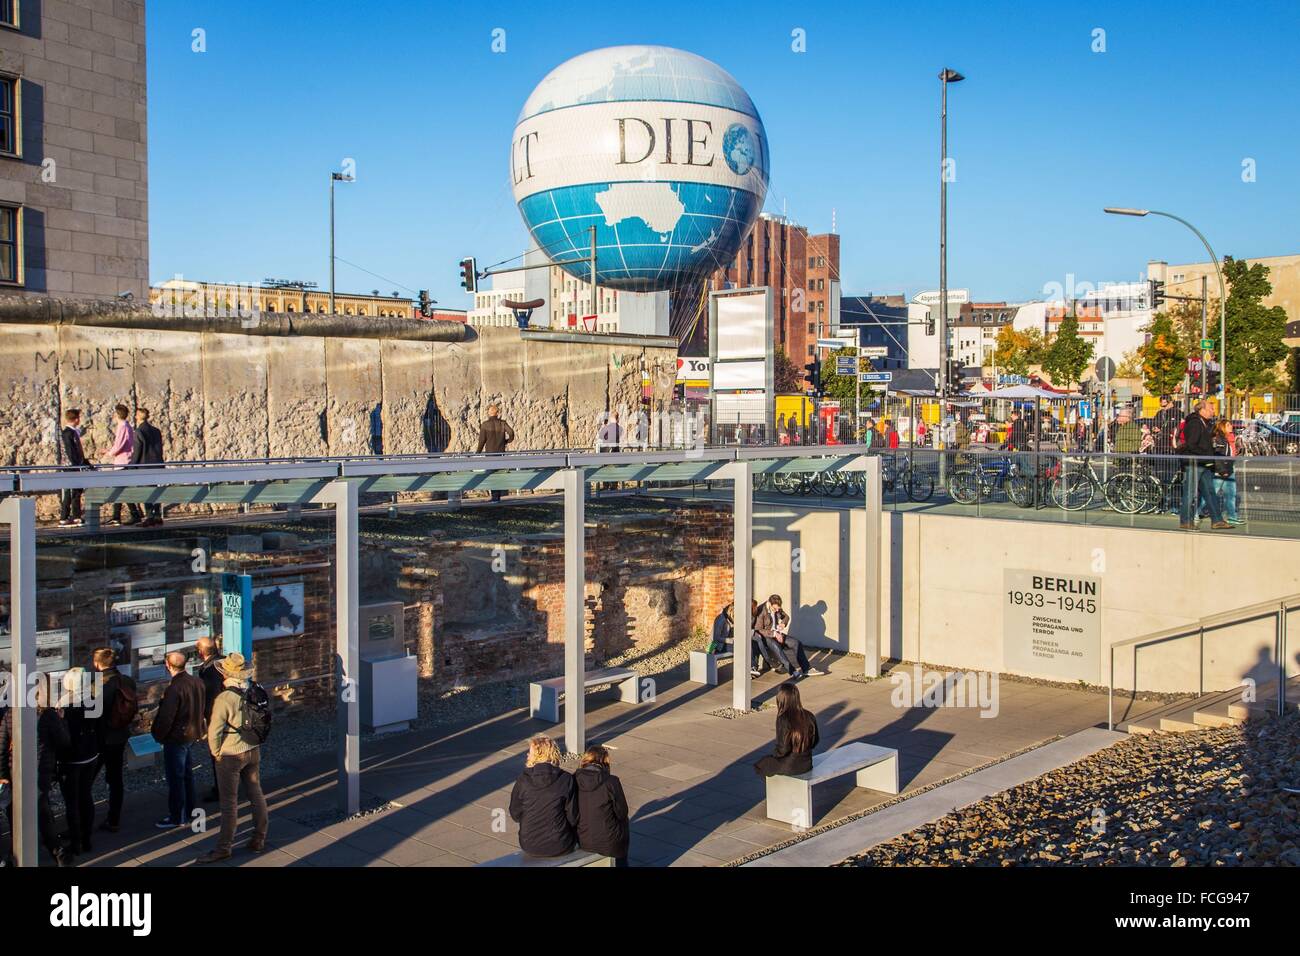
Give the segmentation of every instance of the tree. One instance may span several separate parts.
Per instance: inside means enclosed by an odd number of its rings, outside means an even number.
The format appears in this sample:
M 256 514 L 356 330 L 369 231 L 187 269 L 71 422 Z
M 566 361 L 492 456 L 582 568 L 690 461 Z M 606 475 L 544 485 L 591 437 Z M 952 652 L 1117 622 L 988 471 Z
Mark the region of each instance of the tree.
M 1147 331 L 1148 341 L 1137 349 L 1145 386 L 1150 393 L 1160 395 L 1172 394 L 1180 389 L 1186 370 L 1187 355 L 1181 343 L 1172 318 L 1168 313 L 1162 312 L 1157 314 Z
M 1259 263 L 1252 265 L 1225 256 L 1223 270 L 1229 289 L 1226 311 L 1226 361 L 1229 385 L 1243 393 L 1276 387 L 1280 384 L 1280 365 L 1287 357 L 1288 350 L 1281 340 L 1285 334 L 1286 314 L 1282 306 L 1265 307 L 1261 301 L 1273 291 L 1267 277 L 1269 268 Z
M 1053 383 L 1060 387 L 1077 383 L 1090 360 L 1094 349 L 1093 343 L 1085 341 L 1078 333 L 1078 319 L 1076 315 L 1067 315 L 1062 319 L 1056 335 L 1042 360 L 1042 367 L 1052 379 Z
M 1010 325 L 1004 325 L 998 334 L 994 356 L 994 363 L 1008 374 L 1019 375 L 1028 375 L 1030 365 L 1041 364 L 1045 351 L 1045 345 L 1042 333 L 1038 329 L 1016 330 Z
M 773 369 L 775 390 L 777 394 L 802 394 L 804 390 L 804 382 L 803 370 L 796 367 L 782 347 L 777 347 L 774 351 Z
M 1123 355 L 1117 366 L 1116 378 L 1141 378 L 1143 374 L 1141 357 L 1138 348 L 1127 352 Z

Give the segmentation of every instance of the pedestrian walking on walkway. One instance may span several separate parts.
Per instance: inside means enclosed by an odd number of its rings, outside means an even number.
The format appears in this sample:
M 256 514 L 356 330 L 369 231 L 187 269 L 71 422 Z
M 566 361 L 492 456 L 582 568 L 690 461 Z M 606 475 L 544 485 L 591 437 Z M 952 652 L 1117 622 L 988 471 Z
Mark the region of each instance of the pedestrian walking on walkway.
M 124 404 L 117 404 L 114 409 L 113 417 L 114 425 L 114 438 L 104 457 L 105 463 L 121 466 L 131 464 L 134 448 L 134 432 L 128 420 L 129 411 Z M 111 523 L 122 524 L 122 503 L 118 502 L 113 505 Z M 127 524 L 135 523 L 134 517 Z
M 67 467 L 83 469 L 89 466 L 82 444 L 80 424 L 81 416 L 81 409 L 71 408 L 64 412 L 64 425 L 61 431 L 61 441 L 64 463 Z M 83 521 L 82 489 L 65 489 L 60 491 L 60 516 L 59 525 L 64 526 L 75 526 Z
M 100 769 L 104 769 L 109 795 L 107 816 L 100 828 L 108 832 L 118 832 L 124 801 L 124 780 L 125 750 L 138 709 L 138 698 L 136 686 L 132 678 L 120 673 L 116 663 L 116 654 L 110 647 L 96 649 L 92 656 L 92 662 L 102 681 L 102 709 L 99 721 L 99 758 L 95 774 L 96 778 Z
M 1208 509 L 1214 530 L 1232 528 L 1223 518 L 1219 500 L 1214 487 L 1214 462 L 1210 460 L 1216 453 L 1213 442 L 1213 411 L 1208 401 L 1200 400 L 1183 423 L 1183 441 L 1175 450 L 1179 455 L 1197 456 L 1186 458 L 1184 465 L 1185 472 L 1180 520 L 1181 530 L 1196 530 L 1197 516 L 1201 505 Z
M 506 451 L 508 445 L 515 440 L 515 434 L 511 426 L 501 419 L 499 406 L 494 403 L 487 407 L 488 419 L 481 423 L 476 453 L 500 454 Z M 490 492 L 491 501 L 500 501 L 503 493 L 497 489 Z
M 144 407 L 136 409 L 135 419 L 134 439 L 131 464 L 145 466 L 154 465 L 161 466 L 164 462 L 162 433 L 150 421 L 150 411 Z M 161 505 L 157 503 L 148 503 L 144 507 L 146 513 L 142 513 L 140 505 L 136 504 L 129 505 L 132 515 L 136 520 L 142 520 L 142 528 L 162 525 Z
M 99 763 L 99 726 L 101 711 L 93 699 L 92 684 L 84 667 L 72 667 L 64 673 L 59 708 L 68 732 L 67 746 L 59 752 L 59 773 L 67 826 L 67 851 L 73 856 L 90 853 L 94 818 L 93 784 Z

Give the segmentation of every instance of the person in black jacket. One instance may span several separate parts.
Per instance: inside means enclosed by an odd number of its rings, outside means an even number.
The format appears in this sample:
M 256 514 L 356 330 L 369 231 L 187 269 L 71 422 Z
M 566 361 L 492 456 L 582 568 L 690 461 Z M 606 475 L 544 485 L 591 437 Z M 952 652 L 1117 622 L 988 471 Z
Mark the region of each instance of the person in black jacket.
M 164 463 L 162 433 L 149 421 L 150 413 L 147 408 L 137 408 L 135 415 L 135 442 L 133 446 L 131 464 L 136 465 L 160 465 Z M 142 522 L 141 527 L 157 526 L 162 524 L 161 505 L 157 503 L 149 503 L 144 506 L 147 513 Z M 131 508 L 133 517 L 140 519 L 142 515 L 140 506 L 132 503 Z
M 68 746 L 59 752 L 58 759 L 61 789 L 65 807 L 68 849 L 73 856 L 90 852 L 94 815 L 93 785 L 99 760 L 101 701 L 94 700 L 90 676 L 84 668 L 74 666 L 64 673 L 60 710 L 68 732 Z
M 1027 451 L 1030 446 L 1030 437 L 1027 424 L 1019 411 L 1012 411 L 1006 441 L 1002 444 L 1003 449 L 1011 451 Z
M 37 808 L 38 838 L 58 866 L 71 866 L 74 862 L 60 842 L 49 796 L 57 776 L 57 754 L 72 746 L 66 725 L 55 706 L 48 674 L 38 672 L 35 676 L 34 699 L 37 712 Z M 12 782 L 12 768 L 13 710 L 7 707 L 0 719 L 0 782 L 9 787 Z M 9 820 L 9 843 L 1 860 L 6 866 L 12 858 L 13 808 L 12 802 L 8 808 Z
M 1207 400 L 1197 402 L 1192 413 L 1185 420 L 1183 426 L 1183 441 L 1175 450 L 1179 455 L 1198 456 L 1184 460 L 1185 472 L 1180 523 L 1181 530 L 1196 530 L 1197 515 L 1199 510 L 1198 499 L 1209 511 L 1213 529 L 1227 529 L 1232 527 L 1223 518 L 1219 500 L 1214 488 L 1214 461 L 1207 460 L 1216 455 L 1213 440 L 1213 409 Z
M 137 690 L 133 679 L 120 673 L 116 665 L 116 653 L 109 647 L 94 650 L 92 661 L 95 670 L 102 675 L 102 711 L 99 721 L 99 760 L 95 770 L 96 778 L 100 769 L 104 769 L 109 793 L 107 817 L 100 828 L 108 832 L 118 832 L 124 800 L 124 779 L 125 750 L 131 731 L 131 725 L 117 726 L 115 715 L 118 698 L 125 693 L 129 702 L 136 700 Z
M 499 406 L 494 403 L 487 407 L 488 420 L 481 422 L 476 454 L 501 454 L 505 452 L 508 444 L 514 441 L 515 434 L 511 426 L 501 419 Z M 493 490 L 490 494 L 492 502 L 501 500 L 503 491 Z
M 81 413 L 79 409 L 71 408 L 64 412 L 64 425 L 61 431 L 61 441 L 64 464 L 74 468 L 84 468 L 88 466 L 81 439 L 80 425 Z M 60 493 L 60 516 L 59 525 L 64 526 L 75 526 L 83 520 L 82 489 L 62 489 Z
M 797 685 L 791 680 L 780 685 L 776 697 L 777 710 L 775 747 L 773 753 L 760 759 L 754 766 L 759 776 L 787 775 L 806 773 L 812 769 L 812 752 L 819 742 L 819 734 L 816 721 L 811 712 L 803 708 Z
M 630 837 L 629 810 L 619 778 L 611 774 L 608 748 L 592 744 L 583 754 L 581 766 L 574 774 L 578 805 L 577 835 L 579 848 L 613 858 L 617 867 L 626 867 Z
M 200 662 L 195 674 L 203 684 L 205 692 L 205 708 L 204 715 L 205 725 L 211 722 L 212 711 L 217 695 L 224 690 L 224 676 L 217 665 L 225 658 L 218 652 L 216 643 L 210 636 L 197 639 L 195 646 Z M 205 803 L 217 803 L 220 799 L 217 784 L 217 767 L 216 758 L 209 749 L 209 755 L 211 762 L 213 785 L 203 798 Z
M 517 780 L 512 791 L 509 808 L 510 815 L 519 825 L 519 845 L 526 854 L 541 857 L 562 856 L 571 852 L 576 841 L 575 827 L 578 821 L 578 806 L 574 777 L 559 767 L 560 753 L 554 741 L 545 735 L 537 735 L 530 740 L 526 767 Z
M 186 672 L 186 655 L 178 650 L 166 654 L 166 667 L 171 679 L 154 719 L 151 731 L 155 739 L 163 745 L 165 773 L 169 790 L 169 815 L 156 822 L 155 827 L 163 830 L 186 826 L 197 805 L 190 744 L 206 736 L 204 713 L 205 693 L 202 681 Z

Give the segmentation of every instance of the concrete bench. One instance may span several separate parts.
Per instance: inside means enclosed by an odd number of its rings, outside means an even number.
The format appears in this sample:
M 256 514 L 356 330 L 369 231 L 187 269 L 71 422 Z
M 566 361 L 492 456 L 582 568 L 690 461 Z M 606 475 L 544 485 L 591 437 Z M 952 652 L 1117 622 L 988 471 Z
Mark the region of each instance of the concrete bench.
M 899 793 L 898 751 L 859 741 L 813 757 L 813 769 L 808 773 L 797 775 L 774 775 L 766 778 L 767 818 L 802 827 L 811 826 L 813 822 L 812 799 L 812 786 L 854 771 L 857 775 L 856 786 L 891 794 Z
M 567 854 L 559 857 L 540 857 L 527 855 L 521 851 L 480 863 L 479 867 L 614 867 L 614 858 L 578 849 Z
M 530 683 L 530 716 L 553 723 L 560 722 L 560 699 L 564 692 L 565 677 L 558 677 Z M 640 704 L 640 681 L 637 672 L 624 668 L 608 668 L 602 670 L 586 672 L 584 679 L 584 689 L 607 684 L 618 684 L 622 703 Z
M 720 662 L 734 659 L 734 650 L 728 650 L 724 652 L 712 654 L 702 651 L 690 651 L 689 656 L 689 681 L 712 686 L 719 684 L 717 665 Z

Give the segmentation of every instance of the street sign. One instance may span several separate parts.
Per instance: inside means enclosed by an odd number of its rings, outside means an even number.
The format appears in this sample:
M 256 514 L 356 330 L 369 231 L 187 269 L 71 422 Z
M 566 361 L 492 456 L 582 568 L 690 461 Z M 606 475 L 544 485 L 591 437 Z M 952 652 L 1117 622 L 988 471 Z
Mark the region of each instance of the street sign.
M 1090 402 L 1085 401 L 1078 404 L 1078 415 L 1080 419 L 1089 420 L 1092 418 L 1092 406 Z
M 859 349 L 860 356 L 868 357 L 887 357 L 889 350 L 887 346 L 866 346 Z
M 860 372 L 860 381 L 863 383 L 888 383 L 892 381 L 892 372 L 887 371 L 881 372 Z
M 836 374 L 851 376 L 857 371 L 858 360 L 852 357 L 837 357 L 836 362 Z
M 1213 350 L 1215 345 L 1214 339 L 1205 338 L 1200 340 L 1200 348 L 1203 350 Z
M 839 349 L 848 347 L 851 343 L 841 338 L 819 338 L 816 342 L 817 348 Z
M 1095 368 L 1096 375 L 1099 380 L 1108 381 L 1116 376 L 1116 365 L 1112 358 L 1104 356 L 1096 361 Z

